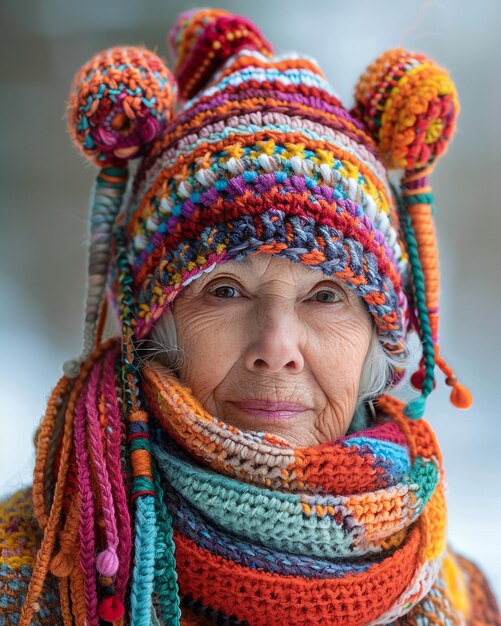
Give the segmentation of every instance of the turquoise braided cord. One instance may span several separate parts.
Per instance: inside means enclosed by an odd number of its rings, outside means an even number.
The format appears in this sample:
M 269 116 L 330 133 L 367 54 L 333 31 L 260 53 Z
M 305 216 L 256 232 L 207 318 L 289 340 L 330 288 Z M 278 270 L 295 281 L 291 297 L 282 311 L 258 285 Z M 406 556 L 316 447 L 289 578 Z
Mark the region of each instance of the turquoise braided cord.
M 133 470 L 132 497 L 135 504 L 135 516 L 134 563 L 130 599 L 131 611 L 130 626 L 149 626 L 153 607 L 153 595 L 155 575 L 155 555 L 158 530 L 156 512 L 154 484 L 151 477 L 143 475 L 136 475 L 132 461 L 132 453 L 137 450 L 144 450 L 151 457 L 148 423 L 128 420 L 128 452 Z M 132 335 L 133 331 L 131 321 L 134 309 L 134 301 L 131 288 L 132 278 L 127 260 L 124 236 L 121 229 L 117 228 L 114 233 L 117 249 L 118 278 L 120 287 L 120 316 L 122 324 L 122 379 L 124 404 L 127 415 L 140 408 L 137 382 L 138 371 Z
M 425 365 L 425 377 L 423 383 L 421 396 L 409 402 L 404 409 L 404 413 L 408 418 L 419 419 L 424 415 L 426 398 L 432 391 L 435 378 L 435 351 L 428 311 L 426 304 L 425 287 L 425 278 L 419 256 L 417 243 L 414 230 L 405 202 L 411 204 L 418 203 L 425 203 L 433 206 L 433 195 L 429 193 L 406 198 L 404 202 L 400 194 L 393 184 L 391 184 L 398 206 L 400 220 L 402 225 L 411 267 L 411 272 L 415 293 L 415 298 Z
M 155 570 L 155 548 L 157 532 L 155 505 L 155 497 L 142 495 L 135 500 L 135 548 L 134 559 L 133 578 L 131 590 L 131 626 L 145 626 L 149 625 L 153 605 L 152 598 Z
M 153 474 L 156 497 L 158 528 L 155 562 L 155 588 L 160 607 L 160 613 L 163 626 L 179 626 L 181 615 L 178 580 L 175 557 L 175 545 L 173 539 L 172 519 L 164 502 L 164 494 L 155 462 L 153 462 Z

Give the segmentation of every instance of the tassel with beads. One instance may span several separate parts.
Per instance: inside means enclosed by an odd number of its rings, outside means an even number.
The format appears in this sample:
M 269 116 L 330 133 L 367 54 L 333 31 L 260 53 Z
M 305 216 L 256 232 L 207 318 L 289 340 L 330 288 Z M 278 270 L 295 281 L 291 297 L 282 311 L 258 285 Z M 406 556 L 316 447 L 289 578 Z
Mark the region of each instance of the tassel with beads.
M 411 377 L 411 384 L 422 394 L 407 404 L 404 410 L 405 415 L 413 419 L 419 419 L 424 415 L 427 397 L 435 387 L 435 365 L 439 366 L 446 376 L 446 384 L 454 388 L 449 399 L 456 408 L 469 408 L 472 403 L 472 396 L 469 390 L 458 382 L 452 370 L 439 354 L 438 324 L 439 320 L 439 283 L 438 254 L 433 217 L 436 211 L 429 179 L 437 160 L 446 150 L 454 131 L 459 104 L 454 84 L 446 71 L 424 55 L 405 51 L 399 48 L 385 52 L 367 69 L 358 82 L 355 94 L 356 105 L 353 112 L 365 123 L 377 142 L 389 170 L 403 170 L 399 191 L 392 184 L 410 263 L 410 276 L 406 290 L 411 306 L 411 319 L 421 339 L 423 354 L 418 370 Z

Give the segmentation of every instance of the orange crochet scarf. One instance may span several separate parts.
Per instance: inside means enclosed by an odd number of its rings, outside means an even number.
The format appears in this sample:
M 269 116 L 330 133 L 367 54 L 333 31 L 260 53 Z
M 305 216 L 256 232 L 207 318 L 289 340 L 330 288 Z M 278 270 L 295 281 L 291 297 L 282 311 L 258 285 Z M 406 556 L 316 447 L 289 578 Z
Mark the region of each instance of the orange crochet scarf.
M 59 594 L 63 624 L 101 624 L 103 620 L 117 626 L 151 624 L 230 624 L 234 626 L 301 626 L 313 623 L 354 626 L 365 624 L 431 624 L 430 615 L 446 616 L 448 624 L 468 624 L 472 615 L 497 625 L 499 613 L 490 594 L 479 600 L 484 577 L 447 549 L 442 456 L 428 423 L 403 416 L 403 403 L 387 395 L 376 400 L 376 420 L 366 429 L 317 446 L 293 449 L 286 440 L 268 433 L 245 433 L 207 413 L 189 388 L 158 363 L 142 368 L 138 386 L 143 415 L 127 417 L 120 404 L 121 364 L 117 340 L 110 340 L 96 350 L 75 381 L 63 377 L 52 393 L 37 439 L 37 459 L 33 489 L 34 512 L 43 536 L 22 608 L 20 625 L 27 626 L 43 604 L 41 592 L 48 571 L 59 579 Z M 133 500 L 131 459 L 142 460 L 134 487 L 154 487 L 150 509 L 143 508 L 141 499 Z M 138 435 L 147 441 L 152 463 L 143 463 L 145 449 L 137 446 Z M 147 512 L 149 533 L 144 534 L 141 522 Z M 153 589 L 152 593 L 138 593 L 142 587 Z
M 375 423 L 368 429 L 319 446 L 293 449 L 285 440 L 267 433 L 247 434 L 207 413 L 189 389 L 162 366 L 156 365 L 144 369 L 143 389 L 158 425 L 152 446 L 155 467 L 164 486 L 162 497 L 172 521 L 177 575 L 183 606 L 215 623 L 290 626 L 311 624 L 352 625 L 392 623 L 437 594 L 451 615 L 466 603 L 446 579 L 458 567 L 446 546 L 446 512 L 441 452 L 427 422 L 411 420 L 402 415 L 403 403 L 387 395 L 379 398 Z

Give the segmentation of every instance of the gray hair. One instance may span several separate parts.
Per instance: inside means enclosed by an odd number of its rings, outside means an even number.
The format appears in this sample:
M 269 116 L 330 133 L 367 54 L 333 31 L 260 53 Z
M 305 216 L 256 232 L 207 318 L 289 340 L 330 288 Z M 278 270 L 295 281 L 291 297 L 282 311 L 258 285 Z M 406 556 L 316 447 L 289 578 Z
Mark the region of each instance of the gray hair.
M 357 399 L 356 407 L 350 428 L 351 431 L 362 429 L 367 421 L 367 416 L 366 402 L 384 393 L 392 386 L 393 370 L 393 365 L 402 365 L 408 361 L 411 355 L 407 345 L 404 349 L 405 356 L 397 360 L 385 351 L 378 337 L 376 325 L 372 319 L 372 331 L 369 345 L 362 369 Z M 138 347 L 138 356 L 143 363 L 153 359 L 167 367 L 176 374 L 184 362 L 185 356 L 182 350 L 177 344 L 177 335 L 174 317 L 170 306 L 165 311 L 151 332 L 149 338 L 144 340 Z

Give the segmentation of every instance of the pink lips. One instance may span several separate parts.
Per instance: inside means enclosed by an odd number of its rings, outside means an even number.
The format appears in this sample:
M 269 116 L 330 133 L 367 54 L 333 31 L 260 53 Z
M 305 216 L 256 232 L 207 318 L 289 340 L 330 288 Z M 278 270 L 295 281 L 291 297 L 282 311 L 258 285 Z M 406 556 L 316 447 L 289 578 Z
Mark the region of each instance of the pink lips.
M 249 401 L 235 402 L 235 403 L 239 408 L 254 416 L 266 419 L 273 419 L 277 420 L 284 419 L 290 419 L 306 409 L 303 405 L 295 403 L 281 402 L 271 402 L 256 400 L 247 400 Z

